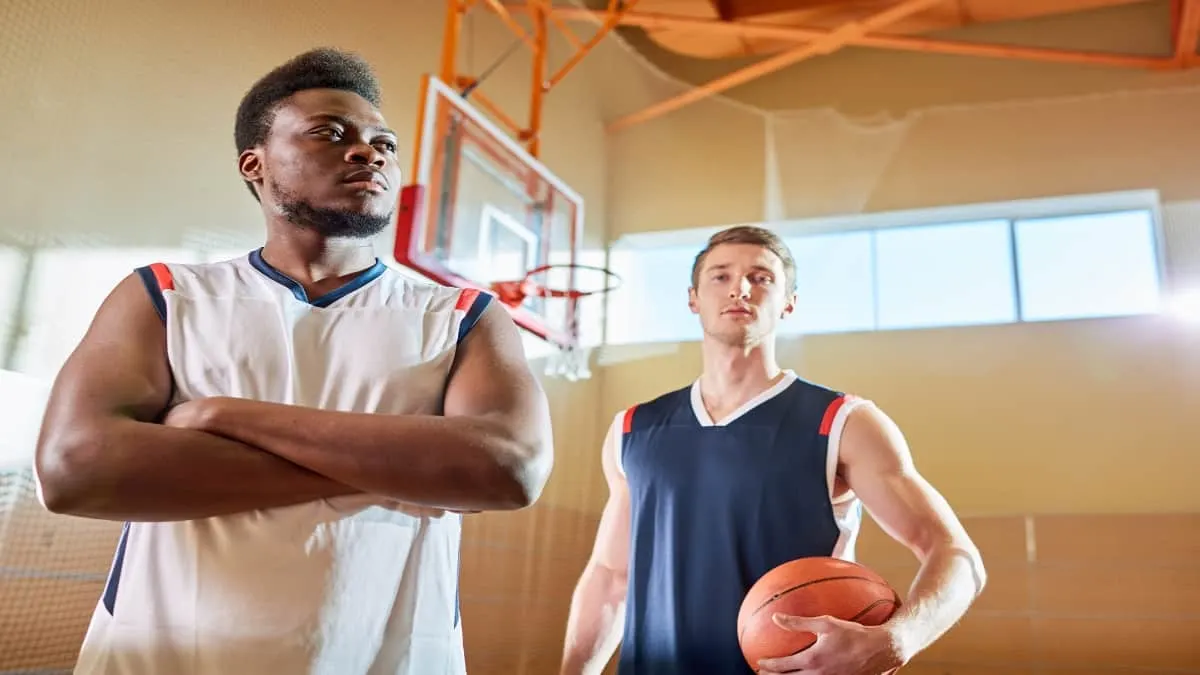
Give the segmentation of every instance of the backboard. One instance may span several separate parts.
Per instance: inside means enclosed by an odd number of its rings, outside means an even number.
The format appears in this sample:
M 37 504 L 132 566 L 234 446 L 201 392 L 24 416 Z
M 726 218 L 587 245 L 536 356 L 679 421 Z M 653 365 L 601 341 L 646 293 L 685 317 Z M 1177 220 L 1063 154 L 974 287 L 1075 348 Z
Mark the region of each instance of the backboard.
M 397 262 L 441 284 L 491 291 L 492 282 L 521 279 L 529 271 L 544 265 L 577 264 L 584 212 L 584 200 L 511 137 L 444 82 L 428 74 L 423 79 L 412 179 L 401 193 L 394 252 Z M 510 309 L 517 325 L 562 350 L 572 350 L 579 345 L 577 300 L 531 297 Z M 574 288 L 574 278 L 551 279 L 544 281 L 562 288 Z

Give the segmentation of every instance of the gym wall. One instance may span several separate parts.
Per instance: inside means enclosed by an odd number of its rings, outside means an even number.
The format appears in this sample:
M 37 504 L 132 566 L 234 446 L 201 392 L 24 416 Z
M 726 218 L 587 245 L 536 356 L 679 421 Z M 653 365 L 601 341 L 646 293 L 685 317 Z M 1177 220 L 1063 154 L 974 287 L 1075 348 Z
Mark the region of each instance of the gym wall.
M 806 378 L 876 400 L 905 430 L 921 471 L 948 496 L 983 549 L 991 578 L 972 615 L 904 673 L 960 675 L 1200 672 L 1199 634 L 1200 498 L 1194 490 L 1200 429 L 1194 413 L 1200 400 L 1200 330 L 1164 317 L 1131 318 L 826 335 L 783 341 L 780 361 Z M 1200 286 L 1200 138 L 1194 120 L 1200 97 L 1200 72 L 1140 71 L 851 49 L 733 90 L 730 96 L 767 109 L 769 119 L 741 127 L 685 109 L 612 138 L 611 236 L 762 220 L 770 163 L 750 142 L 777 121 L 776 131 L 841 118 L 828 134 L 807 133 L 808 146 L 775 140 L 782 214 L 794 218 L 828 215 L 850 206 L 872 212 L 1138 189 L 1158 189 L 1164 202 L 1167 268 L 1172 289 Z M 980 40 L 1153 54 L 1168 53 L 1167 1 L 967 31 Z M 695 378 L 701 359 L 696 344 L 684 344 L 674 353 L 609 366 L 603 370 L 600 418 Z M 911 555 L 869 523 L 860 543 L 861 558 L 905 589 L 917 567 Z M 836 170 L 850 147 L 867 150 L 858 160 L 870 180 L 822 181 L 817 188 L 796 178 Z M 703 82 L 733 67 L 680 59 L 669 70 L 686 79 Z M 675 139 L 681 126 L 706 141 L 655 146 L 650 139 Z M 872 134 L 888 137 L 885 152 L 863 140 Z

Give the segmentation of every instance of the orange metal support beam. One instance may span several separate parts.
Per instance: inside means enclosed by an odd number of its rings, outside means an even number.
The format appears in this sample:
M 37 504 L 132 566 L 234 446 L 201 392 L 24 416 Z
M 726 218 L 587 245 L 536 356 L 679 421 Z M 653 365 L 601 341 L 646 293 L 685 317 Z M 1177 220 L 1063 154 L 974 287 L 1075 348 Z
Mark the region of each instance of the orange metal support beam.
M 547 15 L 549 7 L 542 4 L 542 0 L 528 0 L 534 23 L 535 42 L 531 82 L 530 121 L 528 131 L 528 150 L 533 157 L 539 157 L 542 112 L 544 96 L 548 89 L 545 79 L 548 45 Z
M 618 131 L 661 116 L 677 109 L 809 58 L 833 52 L 845 46 L 852 38 L 864 35 L 869 31 L 891 24 L 942 0 L 902 0 L 891 7 L 860 21 L 850 22 L 800 47 L 787 51 L 688 91 L 683 94 L 650 106 L 640 111 L 618 119 L 608 125 L 608 131 Z
M 586 44 L 577 49 L 570 59 L 554 74 L 546 84 L 547 91 L 555 86 L 597 45 L 619 24 L 623 15 L 635 7 L 639 0 L 626 0 L 623 7 L 618 8 L 616 0 L 611 0 L 609 6 L 607 16 L 603 24 Z
M 501 20 L 514 34 L 528 45 L 532 49 L 537 53 L 537 47 L 535 43 L 535 39 L 531 38 L 520 25 L 516 22 L 503 4 L 498 0 L 482 0 Z
M 1184 67 L 1195 64 L 1198 60 L 1196 54 L 1198 41 L 1200 41 L 1200 0 L 1182 0 L 1182 6 L 1176 16 L 1175 25 L 1176 31 L 1173 37 L 1173 41 L 1175 46 L 1174 61 L 1177 66 Z
M 904 51 L 1023 60 L 1159 70 L 1175 68 L 1175 59 L 1085 51 L 984 44 L 972 42 L 867 33 L 848 40 L 847 45 Z M 652 13 L 631 12 L 623 15 L 619 24 L 650 29 L 679 28 L 699 33 L 765 38 L 803 43 L 829 35 L 831 31 L 824 29 L 723 21 Z M 556 7 L 551 13 L 567 21 L 594 22 L 603 21 L 607 14 L 603 11 L 561 7 Z

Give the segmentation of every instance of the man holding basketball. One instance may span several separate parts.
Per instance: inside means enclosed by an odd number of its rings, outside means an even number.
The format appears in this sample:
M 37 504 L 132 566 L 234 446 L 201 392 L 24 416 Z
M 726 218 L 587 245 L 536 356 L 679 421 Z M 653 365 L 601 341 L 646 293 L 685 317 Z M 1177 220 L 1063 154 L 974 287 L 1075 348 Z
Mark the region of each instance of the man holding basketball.
M 694 263 L 688 304 L 703 326 L 703 372 L 691 386 L 632 407 L 616 416 L 605 440 L 601 461 L 610 490 L 591 557 L 575 590 L 568 623 L 561 675 L 597 675 L 620 644 L 619 675 L 761 674 L 880 675 L 904 665 L 959 621 L 985 585 L 985 573 L 979 552 L 945 499 L 918 473 L 900 430 L 872 403 L 804 381 L 778 365 L 775 355 L 776 325 L 795 308 L 795 262 L 781 238 L 758 227 L 734 227 L 714 235 Z M 792 559 L 816 556 L 851 557 L 864 506 L 889 534 L 912 550 L 922 565 L 901 609 L 882 626 L 869 627 L 828 617 L 774 617 L 780 627 L 817 635 L 816 644 L 800 653 L 747 666 L 737 639 L 737 616 L 745 592 L 767 571 Z
M 131 274 L 112 291 L 54 384 L 35 459 L 40 496 L 52 512 L 125 522 L 105 588 L 97 602 L 75 670 L 78 675 L 275 675 L 464 675 L 465 668 L 457 589 L 462 516 L 451 512 L 518 509 L 537 499 L 552 465 L 548 402 L 528 366 L 514 322 L 504 308 L 477 291 L 415 283 L 377 261 L 370 238 L 390 224 L 401 184 L 396 139 L 379 110 L 380 88 L 368 65 L 354 55 L 322 48 L 300 55 L 255 82 L 239 105 L 235 129 L 239 173 L 264 212 L 266 245 L 232 260 L 207 264 L 152 264 Z

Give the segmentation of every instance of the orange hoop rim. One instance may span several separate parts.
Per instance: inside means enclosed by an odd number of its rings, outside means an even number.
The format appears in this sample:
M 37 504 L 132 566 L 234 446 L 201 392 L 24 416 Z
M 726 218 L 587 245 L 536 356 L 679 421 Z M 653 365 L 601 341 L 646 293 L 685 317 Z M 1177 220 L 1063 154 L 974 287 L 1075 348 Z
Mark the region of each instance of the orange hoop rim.
M 502 302 L 511 306 L 520 306 L 528 297 L 553 298 L 575 300 L 592 295 L 609 292 L 619 287 L 622 281 L 621 277 L 611 270 L 603 267 L 573 263 L 560 263 L 543 265 L 529 270 L 522 279 L 491 282 L 490 286 Z M 602 288 L 591 290 L 549 288 L 535 281 L 531 277 L 554 268 L 563 268 L 589 270 L 602 273 L 608 277 L 610 283 Z

